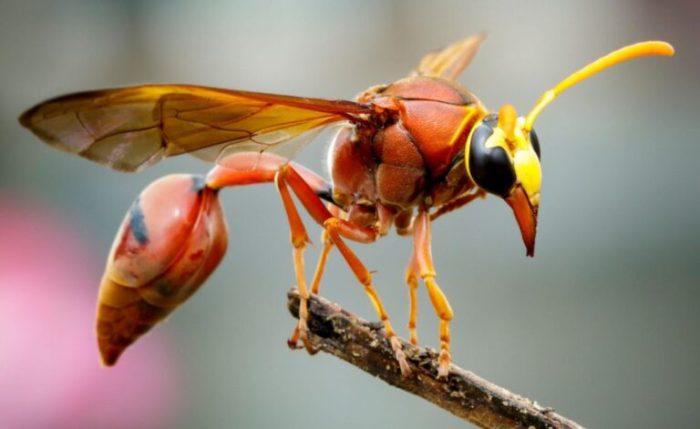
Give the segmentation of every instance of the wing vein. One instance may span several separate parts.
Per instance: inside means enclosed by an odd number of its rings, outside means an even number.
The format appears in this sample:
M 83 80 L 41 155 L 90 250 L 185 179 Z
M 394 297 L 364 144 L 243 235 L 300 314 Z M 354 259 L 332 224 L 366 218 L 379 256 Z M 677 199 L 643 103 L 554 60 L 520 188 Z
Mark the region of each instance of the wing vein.
M 31 108 L 20 117 L 20 122 L 48 144 L 118 170 L 127 171 L 138 171 L 166 157 L 189 153 L 206 160 L 216 161 L 229 154 L 242 151 L 270 151 L 292 157 L 328 124 L 343 121 L 376 123 L 373 117 L 376 113 L 370 105 L 350 101 L 317 99 L 183 85 L 146 85 L 119 89 L 98 90 L 66 95 L 52 99 Z

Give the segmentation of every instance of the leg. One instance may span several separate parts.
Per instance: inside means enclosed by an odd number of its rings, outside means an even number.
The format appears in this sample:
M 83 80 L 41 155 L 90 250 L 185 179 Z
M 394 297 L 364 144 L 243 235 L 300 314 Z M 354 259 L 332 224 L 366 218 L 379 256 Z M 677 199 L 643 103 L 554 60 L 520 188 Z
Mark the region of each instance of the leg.
M 433 264 L 431 252 L 430 219 L 427 210 L 421 209 L 416 220 L 414 235 L 414 251 L 420 271 L 420 274 L 425 284 L 432 304 L 440 321 L 440 349 L 438 377 L 446 377 L 448 373 L 451 361 L 450 350 L 450 340 L 449 323 L 454 315 L 447 299 L 435 280 L 436 273 Z
M 289 186 L 293 188 L 311 214 L 321 223 L 330 215 L 317 197 L 318 193 L 325 191 L 328 185 L 320 177 L 298 165 L 291 163 L 284 158 L 272 154 L 240 153 L 229 156 L 207 176 L 207 186 L 214 189 L 220 189 L 224 187 L 274 182 L 279 193 L 289 222 L 293 249 L 293 258 L 297 284 L 301 297 L 298 324 L 288 342 L 291 347 L 295 347 L 300 338 L 310 353 L 316 352 L 307 340 L 308 300 L 309 294 L 305 282 L 303 251 L 310 241 L 308 235 L 289 191 Z M 313 287 L 317 290 L 323 268 L 320 262 L 314 281 L 316 282 Z M 330 248 L 325 249 L 324 263 Z M 302 182 L 304 189 L 296 190 Z
M 389 317 L 372 283 L 371 273 L 369 271 L 344 241 L 342 236 L 356 241 L 365 242 L 371 242 L 377 239 L 378 232 L 367 228 L 362 228 L 343 220 L 335 218 L 331 218 L 324 222 L 324 227 L 334 243 L 360 283 L 362 284 L 380 319 L 384 323 L 385 332 L 388 337 L 403 376 L 409 376 L 411 371 L 408 365 L 401 345 L 390 322 Z
M 321 240 L 323 244 L 323 248 L 320 255 L 311 285 L 311 293 L 315 294 L 319 293 L 320 286 L 320 282 L 324 272 L 328 257 L 333 247 L 333 243 L 329 236 L 328 231 L 324 229 L 322 233 L 322 236 Z
M 477 198 L 486 198 L 486 192 L 479 188 L 477 188 L 440 207 L 439 207 L 437 211 L 430 215 L 430 220 L 433 221 L 439 217 L 447 213 L 457 209 L 471 202 Z
M 346 244 L 342 237 L 358 242 L 369 243 L 376 241 L 380 233 L 375 229 L 361 227 L 334 216 L 321 201 L 310 186 L 295 168 L 291 167 L 280 171 L 281 175 L 294 192 L 311 216 L 327 230 L 331 242 L 336 246 L 357 278 L 363 286 L 384 325 L 386 334 L 389 339 L 403 375 L 407 376 L 410 372 L 400 343 L 391 324 L 387 313 L 372 283 L 369 271 Z
M 304 270 L 304 263 L 303 252 L 310 241 L 308 235 L 294 203 L 292 199 L 284 177 L 286 167 L 282 167 L 275 176 L 275 185 L 281 197 L 290 227 L 290 237 L 293 248 L 293 259 L 297 285 L 300 294 L 299 321 L 288 341 L 289 347 L 296 348 L 299 339 L 301 339 L 305 347 L 310 354 L 314 354 L 318 351 L 313 348 L 308 340 L 308 329 L 307 325 L 308 315 L 308 302 L 309 294 L 306 285 Z
M 328 257 L 332 249 L 333 244 L 325 228 L 322 233 L 321 240 L 323 246 L 311 284 L 311 293 L 318 295 L 320 288 L 320 284 L 327 262 Z M 290 345 L 295 344 L 300 335 L 299 325 L 298 324 L 291 336 L 289 341 Z M 329 204 L 327 206 L 330 212 L 337 212 L 333 215 L 337 217 L 337 213 L 341 213 L 338 208 Z
M 313 190 L 295 168 L 288 168 L 284 170 L 287 182 L 310 214 L 318 223 L 322 224 L 327 232 L 331 242 L 336 246 L 357 278 L 363 286 L 384 325 L 386 334 L 389 339 L 402 373 L 405 377 L 410 374 L 410 369 L 407 363 L 400 343 L 390 322 L 389 317 L 371 281 L 371 274 L 344 241 L 342 237 L 358 242 L 369 243 L 376 241 L 379 235 L 377 230 L 358 226 L 335 216 L 325 207 Z
M 325 185 L 322 179 L 309 171 L 293 163 L 281 163 L 282 158 L 272 155 L 249 155 L 244 153 L 233 155 L 226 159 L 223 166 L 215 168 L 208 176 L 207 183 L 210 187 L 217 189 L 227 186 L 275 181 L 286 211 L 290 226 L 296 276 L 301 298 L 300 307 L 300 319 L 298 328 L 290 339 L 290 344 L 300 338 L 304 340 L 307 330 L 306 322 L 308 317 L 308 292 L 304 278 L 303 250 L 309 241 L 307 233 L 289 192 L 290 188 L 314 220 L 323 226 L 327 232 L 331 243 L 336 245 L 355 275 L 364 287 L 383 323 L 402 372 L 405 376 L 410 373 L 402 348 L 379 297 L 371 282 L 371 274 L 345 243 L 342 237 L 355 241 L 369 243 L 378 239 L 378 231 L 372 229 L 360 227 L 338 218 L 327 208 L 318 196 L 319 192 Z M 315 276 L 319 281 L 325 264 L 325 258 L 332 247 L 324 244 L 324 252 Z M 314 284 L 312 288 L 318 289 L 318 284 Z
M 322 234 L 322 241 L 324 245 L 318 261 L 315 273 L 311 285 L 311 293 L 318 294 L 320 287 L 320 283 L 327 261 L 328 255 L 329 255 L 333 245 L 325 229 Z M 304 339 L 307 338 L 305 329 L 307 329 L 306 320 L 302 323 L 301 321 L 302 317 L 301 307 L 303 302 L 305 318 L 308 318 L 307 303 L 308 295 L 304 299 L 300 292 L 301 299 L 300 302 L 300 321 L 295 328 L 288 341 L 288 345 L 293 348 L 295 348 L 298 341 L 302 335 L 302 329 L 304 333 L 302 340 L 304 341 L 308 352 L 309 346 L 306 344 L 308 341 Z
M 384 325 L 386 334 L 389 339 L 402 373 L 405 377 L 410 374 L 410 369 L 407 363 L 400 343 L 390 322 L 389 317 L 371 281 L 371 274 L 344 241 L 343 237 L 357 242 L 370 243 L 375 241 L 379 235 L 377 230 L 358 226 L 334 216 L 324 205 L 310 186 L 293 166 L 280 169 L 278 181 L 289 185 L 311 216 L 322 225 L 327 232 L 331 242 L 336 246 L 357 278 L 363 286 Z M 300 331 L 300 338 L 304 339 L 305 322 L 299 325 Z M 308 293 L 300 289 L 301 301 L 308 299 Z M 285 201 L 289 201 L 290 212 L 294 208 L 290 198 L 286 196 Z M 325 263 L 322 259 L 321 269 L 317 271 L 319 278 Z M 290 227 L 295 215 L 288 215 L 290 221 Z M 326 251 L 324 248 L 325 257 L 330 250 L 329 244 Z M 300 323 L 302 315 L 300 306 Z
M 405 280 L 407 284 L 409 292 L 409 315 L 408 326 L 410 337 L 410 342 L 416 346 L 418 343 L 417 334 L 416 330 L 417 322 L 418 303 L 417 298 L 418 278 L 420 274 L 420 271 L 414 251 L 412 255 L 408 267 L 407 265 Z

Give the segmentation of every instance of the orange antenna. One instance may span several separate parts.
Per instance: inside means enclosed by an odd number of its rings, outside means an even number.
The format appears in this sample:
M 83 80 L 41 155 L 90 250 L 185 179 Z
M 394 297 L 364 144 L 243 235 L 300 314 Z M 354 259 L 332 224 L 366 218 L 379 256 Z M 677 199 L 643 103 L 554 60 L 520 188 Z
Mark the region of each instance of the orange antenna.
M 498 116 L 498 127 L 505 133 L 507 142 L 510 144 L 515 141 L 514 131 L 517 119 L 517 114 L 515 108 L 509 104 L 505 104 L 500 108 Z
M 534 123 L 540 112 L 555 99 L 561 93 L 570 87 L 604 70 L 624 61 L 646 56 L 672 56 L 674 53 L 674 49 L 669 43 L 658 41 L 648 41 L 634 44 L 621 48 L 604 56 L 573 73 L 554 87 L 543 94 L 539 100 L 531 110 L 525 119 L 524 130 L 527 131 L 531 130 Z

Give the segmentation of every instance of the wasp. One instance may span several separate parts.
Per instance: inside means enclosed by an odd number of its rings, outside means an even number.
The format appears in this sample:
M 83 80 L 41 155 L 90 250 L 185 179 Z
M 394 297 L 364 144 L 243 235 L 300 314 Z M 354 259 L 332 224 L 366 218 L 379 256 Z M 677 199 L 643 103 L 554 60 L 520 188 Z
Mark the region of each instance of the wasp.
M 438 377 L 447 376 L 451 363 L 449 326 L 454 312 L 437 282 L 431 250 L 431 223 L 441 216 L 487 195 L 496 195 L 511 207 L 529 257 L 534 255 L 541 184 L 540 144 L 533 126 L 540 113 L 566 89 L 618 63 L 643 56 L 673 56 L 673 46 L 656 40 L 625 46 L 581 68 L 544 93 L 525 116 L 519 116 L 510 103 L 490 112 L 479 99 L 456 81 L 476 53 L 484 37 L 475 35 L 424 56 L 410 76 L 389 84 L 370 87 L 353 101 L 318 99 L 184 85 L 149 85 L 76 93 L 44 101 L 21 115 L 20 123 L 49 145 L 120 171 L 137 172 L 168 157 L 188 153 L 216 164 L 206 177 L 191 175 L 169 175 L 154 182 L 141 193 L 126 215 L 112 247 L 100 288 L 97 319 L 98 344 L 104 364 L 112 366 L 127 347 L 191 296 L 219 264 L 227 248 L 227 227 L 217 195 L 223 188 L 271 182 L 277 188 L 289 225 L 296 284 L 301 297 L 299 320 L 287 343 L 294 349 L 300 341 L 312 354 L 307 325 L 309 293 L 318 294 L 328 254 L 336 247 L 370 300 L 386 332 L 402 374 L 411 374 L 403 349 L 367 268 L 346 242 L 373 243 L 395 227 L 396 233 L 413 237 L 413 252 L 405 273 L 409 291 L 409 341 L 416 345 L 417 288 L 422 281 L 439 320 Z M 292 160 L 292 155 L 324 129 L 337 123 L 341 125 L 328 150 L 329 181 Z M 306 285 L 304 251 L 310 240 L 299 211 L 298 202 L 322 229 L 322 248 L 312 281 Z

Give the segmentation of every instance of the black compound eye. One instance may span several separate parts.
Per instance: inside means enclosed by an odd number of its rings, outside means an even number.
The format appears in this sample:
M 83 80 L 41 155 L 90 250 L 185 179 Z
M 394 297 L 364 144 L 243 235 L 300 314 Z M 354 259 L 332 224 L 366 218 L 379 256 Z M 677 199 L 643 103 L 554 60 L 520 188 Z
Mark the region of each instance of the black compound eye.
M 537 135 L 534 130 L 530 130 L 530 142 L 538 158 L 541 159 L 540 144 Z
M 486 148 L 486 142 L 493 133 L 494 129 L 497 124 L 497 115 L 493 114 L 485 118 L 472 135 L 469 147 L 469 154 L 468 158 L 469 166 L 469 172 L 472 179 L 478 186 L 487 191 L 504 197 L 508 196 L 516 181 L 516 175 L 512 164 L 508 155 L 503 148 L 499 147 Z

